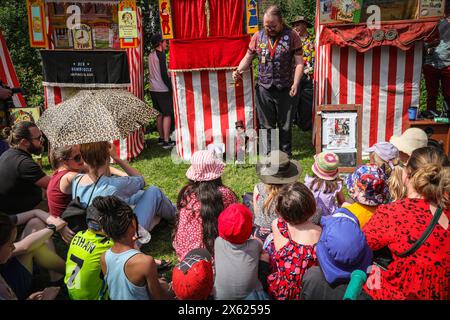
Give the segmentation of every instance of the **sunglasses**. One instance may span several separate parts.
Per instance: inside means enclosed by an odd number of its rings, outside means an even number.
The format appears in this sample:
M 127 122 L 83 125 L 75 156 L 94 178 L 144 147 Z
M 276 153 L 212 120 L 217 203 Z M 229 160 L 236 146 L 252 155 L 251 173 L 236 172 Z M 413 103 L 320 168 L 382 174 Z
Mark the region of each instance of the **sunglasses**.
M 78 163 L 82 162 L 82 158 L 80 154 L 77 155 L 72 158 L 68 158 L 65 160 L 69 161 L 67 160 L 72 160 Z

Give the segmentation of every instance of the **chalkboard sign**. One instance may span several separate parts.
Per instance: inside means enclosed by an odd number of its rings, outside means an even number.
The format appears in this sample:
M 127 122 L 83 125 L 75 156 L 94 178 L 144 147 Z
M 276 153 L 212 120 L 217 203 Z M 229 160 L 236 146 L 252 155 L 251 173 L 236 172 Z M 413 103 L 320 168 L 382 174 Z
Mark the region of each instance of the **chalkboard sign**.
M 362 145 L 361 141 L 362 127 L 361 105 L 322 105 L 317 107 L 316 116 L 316 154 L 325 151 L 335 152 L 339 157 L 340 161 L 340 172 L 353 172 L 356 167 L 362 164 Z

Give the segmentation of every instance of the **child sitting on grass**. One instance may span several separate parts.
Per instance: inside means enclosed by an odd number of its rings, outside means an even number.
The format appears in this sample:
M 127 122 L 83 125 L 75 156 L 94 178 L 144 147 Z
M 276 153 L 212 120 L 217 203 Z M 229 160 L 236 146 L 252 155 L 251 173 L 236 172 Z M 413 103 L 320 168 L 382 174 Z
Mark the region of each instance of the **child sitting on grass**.
M 188 184 L 182 188 L 178 196 L 176 222 L 173 234 L 173 246 L 177 255 L 178 261 L 182 261 L 187 253 L 191 250 L 197 248 L 206 248 L 213 256 L 214 248 L 214 241 L 218 235 L 217 226 L 217 219 L 222 210 L 233 203 L 238 202 L 235 193 L 229 188 L 223 185 L 221 178 L 225 165 L 212 151 L 202 150 L 194 152 L 191 160 L 192 164 L 185 174 L 189 180 Z
M 104 284 L 103 280 L 104 276 L 101 269 L 100 262 L 100 258 L 102 254 L 113 246 L 112 240 L 107 237 L 103 231 L 99 223 L 100 212 L 95 207 L 96 202 L 94 199 L 94 205 L 88 208 L 86 217 L 88 229 L 84 231 L 79 231 L 72 240 L 68 251 L 66 263 L 66 273 L 64 281 L 68 289 L 70 299 L 75 300 L 99 300 L 103 289 Z M 107 294 L 102 297 L 107 299 Z
M 319 240 L 322 228 L 309 221 L 309 219 L 316 211 L 316 206 L 314 197 L 311 191 L 303 184 L 299 183 L 289 185 L 285 185 L 280 191 L 276 208 L 280 218 L 273 221 L 272 228 L 274 240 L 275 250 L 276 271 L 267 277 L 269 295 L 275 299 L 280 300 L 296 300 L 300 299 L 302 277 L 307 269 L 317 264 L 316 249 L 316 245 Z
M 357 217 L 361 228 L 368 222 L 375 212 L 378 206 L 387 202 L 389 198 L 389 189 L 387 183 L 387 179 L 384 171 L 377 166 L 368 164 L 358 167 L 354 173 L 348 176 L 346 183 L 347 185 L 348 193 L 355 203 L 351 204 L 345 202 L 342 207 L 348 210 Z
M 219 236 L 215 241 L 215 266 L 216 270 L 214 290 L 215 289 L 215 300 L 241 300 L 246 298 L 254 292 L 262 292 L 262 286 L 258 278 L 258 268 L 260 255 L 262 248 L 262 241 L 255 239 L 249 239 L 252 231 L 252 214 L 248 208 L 242 204 L 232 204 L 220 214 L 218 221 L 218 228 Z
M 320 209 L 322 216 L 328 216 L 334 213 L 335 210 L 345 202 L 345 198 L 342 191 L 342 182 L 338 174 L 339 158 L 335 153 L 329 152 L 322 152 L 314 157 L 315 161 L 312 166 L 313 176 L 311 177 L 307 175 L 305 178 L 305 185 L 313 192 L 317 207 Z
M 135 300 L 168 299 L 167 284 L 158 278 L 157 267 L 153 257 L 146 255 L 135 249 L 135 243 L 139 238 L 137 217 L 129 206 L 123 201 L 116 197 L 112 196 L 103 197 L 99 196 L 94 200 L 93 204 L 100 213 L 99 223 L 104 231 L 114 242 L 114 246 L 101 255 L 101 268 L 108 286 L 108 291 L 110 299 L 115 300 Z

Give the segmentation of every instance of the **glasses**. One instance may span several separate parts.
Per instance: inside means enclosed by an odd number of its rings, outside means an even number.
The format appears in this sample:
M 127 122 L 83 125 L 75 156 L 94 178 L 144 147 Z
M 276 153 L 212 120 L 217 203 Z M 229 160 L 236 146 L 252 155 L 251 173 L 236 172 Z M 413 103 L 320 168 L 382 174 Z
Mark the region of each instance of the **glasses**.
M 270 30 L 274 30 L 275 31 L 277 29 L 278 25 L 273 26 L 265 25 L 264 28 Z
M 72 160 L 78 163 L 82 162 L 82 158 L 80 154 L 77 155 L 72 158 L 68 158 L 65 160 L 69 161 L 67 160 Z
M 42 135 L 38 136 L 40 137 L 33 137 L 29 139 L 32 140 L 38 140 L 42 142 L 44 141 L 44 139 Z

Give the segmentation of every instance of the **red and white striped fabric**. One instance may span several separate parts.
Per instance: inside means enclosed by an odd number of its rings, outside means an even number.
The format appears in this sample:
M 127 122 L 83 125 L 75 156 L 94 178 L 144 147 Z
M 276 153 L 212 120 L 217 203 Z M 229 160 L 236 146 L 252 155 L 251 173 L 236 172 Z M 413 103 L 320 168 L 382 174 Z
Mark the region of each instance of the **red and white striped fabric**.
M 319 26 L 316 31 L 315 96 L 315 106 L 325 104 L 362 104 L 362 150 L 364 154 L 366 149 L 379 141 L 388 141 L 392 135 L 399 135 L 406 129 L 405 125 L 408 115 L 408 107 L 412 105 L 419 106 L 423 43 L 418 41 L 409 51 L 403 51 L 395 47 L 387 46 L 376 47 L 364 53 L 358 52 L 352 48 L 327 45 L 318 46 L 319 33 L 323 27 Z
M 254 108 L 253 79 L 251 71 L 244 72 L 243 79 L 233 85 L 232 70 L 214 71 L 176 72 L 172 78 L 175 121 L 177 150 L 178 155 L 185 160 L 189 160 L 195 151 L 205 149 L 211 143 L 224 143 L 227 147 L 231 142 L 227 137 L 227 129 L 234 130 L 236 121 L 242 120 L 247 130 L 255 128 L 254 119 Z
M 139 45 L 137 48 L 127 49 L 127 56 L 130 74 L 130 86 L 127 90 L 142 100 L 144 99 L 144 81 L 143 58 L 144 51 L 143 48 L 142 17 L 141 10 L 138 9 L 137 19 L 139 40 Z M 144 135 L 144 128 L 137 130 L 129 135 L 127 138 L 113 141 L 116 147 L 117 152 L 121 159 L 130 160 L 137 157 L 141 153 L 145 146 Z M 75 94 L 80 89 L 74 88 L 44 86 L 45 107 L 47 108 L 58 104 Z
M 4 38 L 0 30 L 0 79 L 3 84 L 11 88 L 20 87 L 20 85 L 16 74 L 15 69 L 13 64 Z M 25 100 L 21 94 L 16 94 L 12 96 L 13 102 L 15 107 L 26 107 L 26 103 Z

